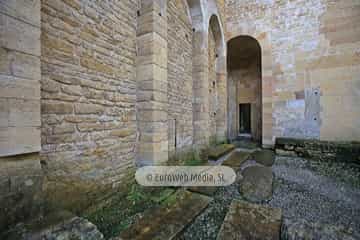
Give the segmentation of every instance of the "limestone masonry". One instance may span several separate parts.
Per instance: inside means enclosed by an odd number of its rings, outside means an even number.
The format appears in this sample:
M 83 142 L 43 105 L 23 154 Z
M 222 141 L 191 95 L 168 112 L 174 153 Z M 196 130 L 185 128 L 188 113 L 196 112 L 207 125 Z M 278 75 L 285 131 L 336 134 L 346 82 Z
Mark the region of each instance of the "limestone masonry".
M 264 147 L 273 148 L 277 138 L 290 140 L 280 146 L 280 151 L 292 152 L 299 145 L 290 139 L 301 139 L 321 147 L 339 141 L 344 145 L 348 142 L 357 147 L 360 139 L 360 1 L 356 0 L 113 0 L 104 1 L 72 0 L 0 0 L 0 232 L 8 226 L 38 214 L 44 206 L 79 211 L 91 205 L 92 201 L 114 190 L 125 188 L 137 166 L 166 164 L 173 155 L 201 149 L 216 142 L 232 141 L 244 133 Z M 296 154 L 310 153 L 302 148 Z M 316 154 L 330 152 L 319 150 Z

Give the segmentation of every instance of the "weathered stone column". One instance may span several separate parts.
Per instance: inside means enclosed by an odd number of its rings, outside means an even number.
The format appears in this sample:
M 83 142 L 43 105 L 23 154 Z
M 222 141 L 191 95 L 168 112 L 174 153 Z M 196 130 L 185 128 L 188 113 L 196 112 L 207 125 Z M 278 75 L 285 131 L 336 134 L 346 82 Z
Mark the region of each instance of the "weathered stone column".
M 40 54 L 40 1 L 14 1 L 6 0 L 0 2 L 0 107 L 0 156 L 5 156 L 35 152 L 40 151 Z
M 193 128 L 194 134 L 194 144 L 199 146 L 204 145 L 209 143 L 209 103 L 208 101 L 209 97 L 208 74 L 208 63 L 207 42 L 207 38 L 205 42 L 204 32 L 200 31 L 194 33 L 193 40 L 193 120 L 194 124 Z
M 227 122 L 228 124 L 227 117 L 227 77 L 226 60 L 226 56 L 219 56 L 219 58 L 217 62 L 218 64 L 216 71 L 217 73 L 217 78 L 218 100 L 218 107 L 217 111 L 216 120 L 217 141 L 222 141 L 226 139 L 227 137 Z
M 272 61 L 272 47 L 269 40 L 266 38 L 258 38 L 258 42 L 259 41 L 262 48 L 262 57 L 261 55 L 262 63 L 262 70 L 261 68 L 262 74 L 262 145 L 266 148 L 270 148 L 274 146 L 275 139 L 273 135 L 273 101 L 272 97 L 273 97 L 272 87 L 273 82 Z
M 168 160 L 168 128 L 167 124 L 168 116 L 167 75 L 167 24 L 166 7 L 167 1 L 161 0 L 142 0 L 138 20 L 137 45 L 138 49 L 137 66 L 137 118 L 139 138 L 138 140 L 137 165 L 156 165 L 164 163 Z
M 40 163 L 39 152 L 41 148 L 40 139 L 40 80 L 41 76 L 40 69 L 40 0 L 0 0 L 0 232 L 10 225 L 18 222 L 39 213 L 39 205 L 41 197 L 42 173 Z

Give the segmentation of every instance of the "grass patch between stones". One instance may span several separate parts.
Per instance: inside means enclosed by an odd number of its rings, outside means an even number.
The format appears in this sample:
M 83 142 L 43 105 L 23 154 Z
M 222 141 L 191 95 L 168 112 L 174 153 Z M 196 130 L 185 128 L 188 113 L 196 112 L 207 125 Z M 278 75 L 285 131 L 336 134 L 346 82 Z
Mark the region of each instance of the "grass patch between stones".
M 116 193 L 100 205 L 93 207 L 84 213 L 84 217 L 97 226 L 99 230 L 103 233 L 106 239 L 117 236 L 137 220 L 145 210 L 159 206 L 164 201 L 175 193 L 176 190 L 172 188 L 159 188 L 143 187 L 134 182 L 129 188 L 129 190 L 126 194 L 122 193 Z

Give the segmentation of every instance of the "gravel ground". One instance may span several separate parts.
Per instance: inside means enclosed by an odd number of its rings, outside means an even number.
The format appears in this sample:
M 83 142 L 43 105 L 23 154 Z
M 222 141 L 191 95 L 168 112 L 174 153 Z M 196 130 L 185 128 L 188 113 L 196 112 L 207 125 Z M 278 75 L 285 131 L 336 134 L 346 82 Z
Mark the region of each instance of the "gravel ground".
M 299 158 L 287 157 L 277 157 L 273 168 L 273 172 L 275 176 L 273 199 L 261 204 L 273 207 L 278 207 L 282 209 L 284 218 L 291 220 L 304 220 L 310 222 L 316 222 L 329 224 L 349 228 L 356 231 L 360 228 L 360 186 L 359 169 L 353 169 L 340 164 L 315 163 L 315 168 L 313 162 Z M 239 192 L 239 183 L 238 181 L 230 186 L 221 188 L 215 193 L 214 198 L 206 210 L 197 217 L 192 224 L 187 227 L 176 239 L 178 240 L 193 239 L 215 239 L 232 200 L 242 198 Z M 336 176 L 332 178 L 323 173 L 331 173 L 336 171 Z M 253 161 L 245 162 L 243 167 L 253 165 Z
M 284 218 L 294 220 L 299 219 L 303 219 L 309 222 L 316 222 L 340 226 L 356 230 L 360 230 L 360 189 L 346 181 L 352 173 L 345 168 L 339 168 L 337 172 L 340 177 L 343 170 L 344 178 L 333 178 L 319 174 L 319 171 L 315 171 L 309 167 L 311 163 L 306 160 L 298 158 L 278 157 L 273 167 L 273 171 L 276 177 L 273 198 L 268 204 L 269 206 L 282 208 Z M 336 164 L 329 166 L 325 164 L 318 163 L 318 167 L 330 167 L 337 168 Z M 354 170 L 353 174 L 357 174 Z
M 226 187 L 222 187 L 218 189 L 213 197 L 213 200 L 205 210 L 205 211 L 198 216 L 191 225 L 186 228 L 176 239 L 178 240 L 199 239 L 207 239 L 211 240 L 216 238 L 226 214 L 229 206 L 233 199 L 242 199 L 238 191 L 239 185 L 238 182 Z

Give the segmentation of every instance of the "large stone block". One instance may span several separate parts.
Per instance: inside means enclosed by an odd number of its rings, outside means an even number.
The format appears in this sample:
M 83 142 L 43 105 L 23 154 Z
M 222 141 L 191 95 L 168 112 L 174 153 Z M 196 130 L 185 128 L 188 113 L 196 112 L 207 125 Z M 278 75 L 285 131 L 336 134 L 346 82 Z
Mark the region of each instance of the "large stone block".
M 40 0 L 18 0 L 14 1 L 10 0 L 0 0 L 0 12 L 5 13 L 9 15 L 22 20 L 30 24 L 35 26 L 40 27 L 40 13 L 39 15 L 41 2 Z
M 78 114 L 100 114 L 104 112 L 104 108 L 101 106 L 93 104 L 76 104 L 75 107 L 75 112 Z
M 28 127 L 32 126 L 35 127 L 40 127 L 41 123 L 40 116 L 40 101 L 38 100 L 15 99 L 10 99 L 8 100 L 9 106 L 9 119 L 8 125 L 14 127 L 19 126 Z
M 68 103 L 56 102 L 45 102 L 41 104 L 41 110 L 42 114 L 69 114 L 73 113 L 73 105 Z
M 17 126 L 15 127 L 4 127 L 0 128 L 0 156 L 6 156 L 18 154 L 35 152 L 39 152 L 41 148 L 40 139 L 40 131 L 39 127 L 27 127 Z
M 0 48 L 0 74 L 12 75 L 18 77 L 36 80 L 40 80 L 41 76 L 40 71 L 40 59 L 37 57 L 3 48 Z
M 6 15 L 0 13 L 0 46 L 5 47 L 9 49 L 15 50 L 36 56 L 40 56 L 40 29 L 32 25 L 28 24 Z
M 40 98 L 40 85 L 39 81 L 32 80 L 21 78 L 11 76 L 1 75 L 0 78 L 0 96 L 4 98 L 21 98 L 26 99 L 39 100 Z
M 229 207 L 229 211 L 226 216 L 223 224 L 217 237 L 218 240 L 232 240 L 243 239 L 266 240 L 276 240 L 280 239 L 280 232 L 282 215 L 281 213 L 281 209 L 271 208 L 266 207 L 259 205 L 253 204 L 243 201 L 234 200 Z

